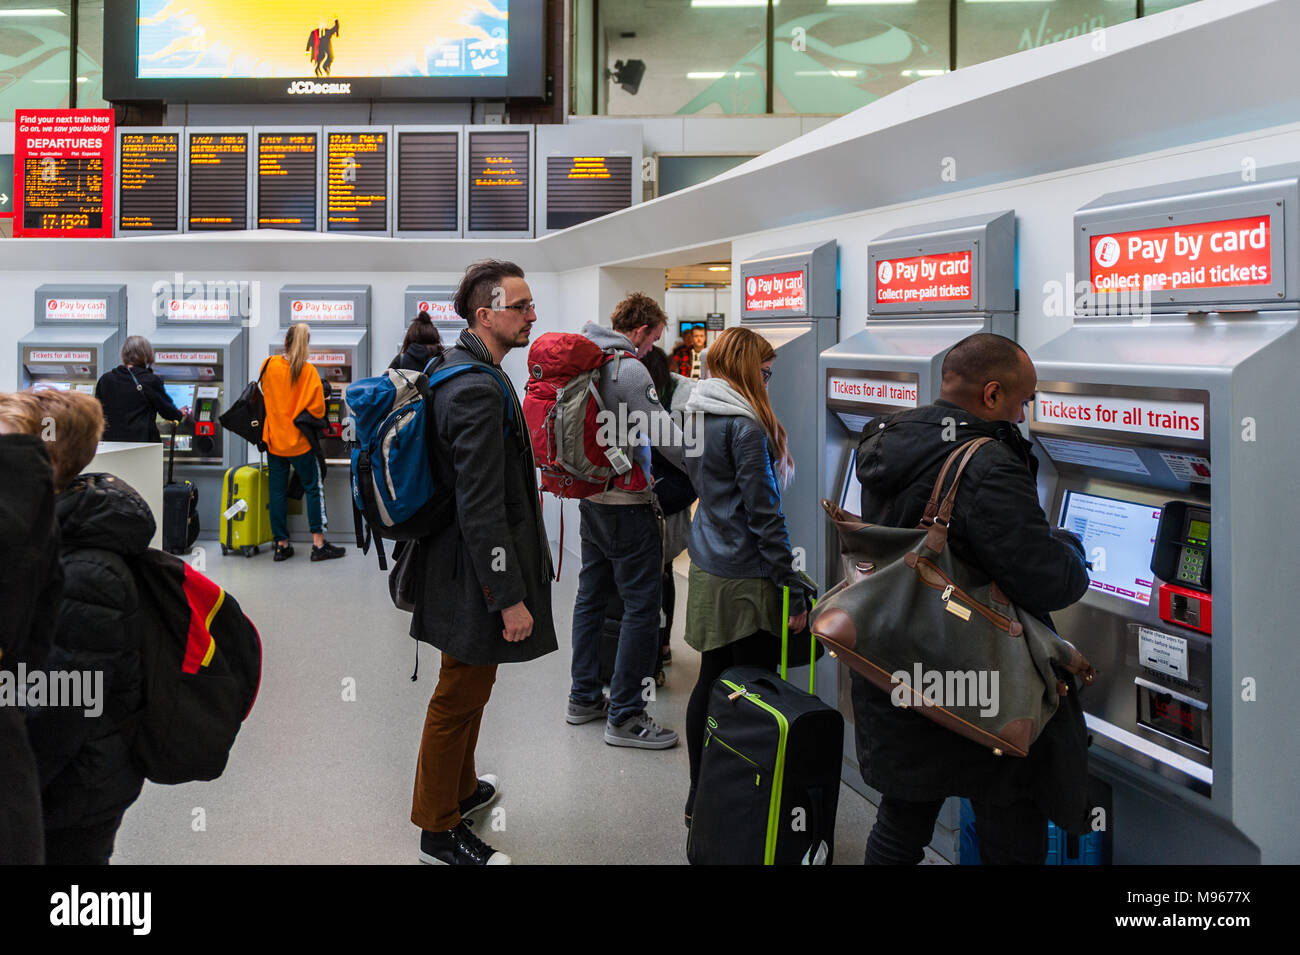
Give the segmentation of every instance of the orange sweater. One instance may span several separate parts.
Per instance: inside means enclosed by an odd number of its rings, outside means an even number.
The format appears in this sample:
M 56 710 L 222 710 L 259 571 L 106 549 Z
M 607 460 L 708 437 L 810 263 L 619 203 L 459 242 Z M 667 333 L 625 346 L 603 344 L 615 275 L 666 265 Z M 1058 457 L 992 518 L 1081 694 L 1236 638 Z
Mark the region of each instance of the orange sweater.
M 299 456 L 311 451 L 311 445 L 293 421 L 304 409 L 317 418 L 325 415 L 325 405 L 322 384 L 316 368 L 309 362 L 305 363 L 296 383 L 291 382 L 290 362 L 281 354 L 267 360 L 261 382 L 266 408 L 266 417 L 263 436 L 270 453 L 283 457 Z

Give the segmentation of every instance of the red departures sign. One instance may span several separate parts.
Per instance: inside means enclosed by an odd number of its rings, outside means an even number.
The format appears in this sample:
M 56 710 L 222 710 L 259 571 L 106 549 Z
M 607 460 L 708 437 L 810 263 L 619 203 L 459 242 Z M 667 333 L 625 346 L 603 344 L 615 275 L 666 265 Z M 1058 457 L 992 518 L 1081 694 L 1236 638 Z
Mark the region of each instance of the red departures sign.
M 1262 215 L 1128 232 L 1096 235 L 1090 238 L 1090 279 L 1096 293 L 1127 291 L 1161 291 L 1267 285 L 1272 284 L 1270 216 Z
M 15 114 L 14 181 L 14 237 L 111 237 L 113 233 L 113 174 L 114 114 L 112 109 L 18 109 Z

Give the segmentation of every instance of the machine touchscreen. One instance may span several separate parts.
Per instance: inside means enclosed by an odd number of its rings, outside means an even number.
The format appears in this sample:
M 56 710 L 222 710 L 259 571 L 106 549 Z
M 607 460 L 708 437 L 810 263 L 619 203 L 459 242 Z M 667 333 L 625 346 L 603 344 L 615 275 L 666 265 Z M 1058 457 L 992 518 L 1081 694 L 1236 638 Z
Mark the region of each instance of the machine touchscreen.
M 194 405 L 195 391 L 195 385 L 183 383 L 169 383 L 165 382 L 163 386 L 168 397 L 177 409 L 192 409 Z
M 848 457 L 846 476 L 840 502 L 840 507 L 854 516 L 860 516 L 862 497 L 862 487 L 856 473 L 856 453 L 851 450 Z
M 1149 605 L 1153 585 L 1150 564 L 1161 512 L 1157 506 L 1099 496 L 1067 491 L 1062 504 L 1059 526 L 1080 536 L 1092 567 L 1089 571 L 1091 589 L 1145 606 Z

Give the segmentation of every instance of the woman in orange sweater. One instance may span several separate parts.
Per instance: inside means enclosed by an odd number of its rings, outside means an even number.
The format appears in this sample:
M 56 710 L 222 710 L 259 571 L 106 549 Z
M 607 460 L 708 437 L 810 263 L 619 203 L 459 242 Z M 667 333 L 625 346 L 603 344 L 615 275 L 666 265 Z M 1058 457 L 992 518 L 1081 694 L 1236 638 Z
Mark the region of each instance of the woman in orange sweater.
M 318 418 L 325 415 L 323 386 L 316 368 L 307 361 L 310 327 L 300 322 L 291 325 L 285 336 L 283 354 L 266 359 L 261 380 L 266 409 L 263 436 L 268 449 L 270 518 L 275 545 L 275 562 L 287 559 L 295 553 L 289 540 L 287 524 L 287 495 L 290 466 L 297 473 L 304 488 L 309 523 L 313 538 L 312 562 L 345 556 L 345 549 L 325 542 L 321 482 L 318 463 L 309 442 L 295 423 L 295 418 L 305 411 Z

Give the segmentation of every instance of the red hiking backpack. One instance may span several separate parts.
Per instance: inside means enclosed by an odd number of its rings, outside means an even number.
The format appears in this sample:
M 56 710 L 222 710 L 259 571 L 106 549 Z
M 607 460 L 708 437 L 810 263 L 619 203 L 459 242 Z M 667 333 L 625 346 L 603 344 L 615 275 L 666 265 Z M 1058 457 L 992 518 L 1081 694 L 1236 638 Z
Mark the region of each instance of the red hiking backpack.
M 598 415 L 606 409 L 597 390 L 604 367 L 613 362 L 612 374 L 617 378 L 618 363 L 625 359 L 637 360 L 633 353 L 616 349 L 606 351 L 584 335 L 573 333 L 545 333 L 530 348 L 528 358 L 529 378 L 522 407 L 543 489 L 561 498 L 585 498 L 613 487 L 631 491 L 645 490 L 650 484 L 641 467 L 635 463 L 627 473 L 618 475 L 606 454 L 610 447 L 600 441 L 601 424 Z

